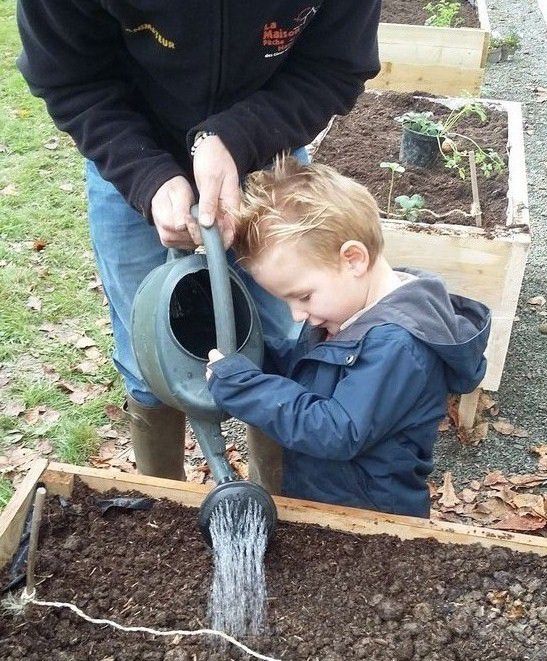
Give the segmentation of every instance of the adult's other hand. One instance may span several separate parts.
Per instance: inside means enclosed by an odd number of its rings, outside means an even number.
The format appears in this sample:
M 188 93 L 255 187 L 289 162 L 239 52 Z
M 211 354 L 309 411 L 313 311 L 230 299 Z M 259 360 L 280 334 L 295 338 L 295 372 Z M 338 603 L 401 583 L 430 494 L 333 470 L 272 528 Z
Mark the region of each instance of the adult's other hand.
M 173 247 L 183 249 L 193 249 L 201 240 L 198 226 L 195 220 L 191 215 L 190 209 L 194 201 L 194 194 L 188 181 L 183 176 L 177 176 L 163 183 L 152 199 L 152 216 L 162 244 L 167 247 Z
M 236 165 L 231 155 L 218 136 L 207 136 L 197 147 L 194 157 L 194 174 L 199 194 L 199 224 L 209 228 L 217 220 L 224 245 L 227 249 L 233 243 L 235 224 L 231 211 L 239 208 L 240 199 L 239 178 Z

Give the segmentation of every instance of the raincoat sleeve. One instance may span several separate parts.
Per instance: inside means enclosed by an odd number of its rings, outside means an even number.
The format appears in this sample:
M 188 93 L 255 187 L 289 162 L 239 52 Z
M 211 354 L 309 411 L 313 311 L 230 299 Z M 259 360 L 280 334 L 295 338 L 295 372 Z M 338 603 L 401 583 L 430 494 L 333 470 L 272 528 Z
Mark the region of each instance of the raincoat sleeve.
M 282 376 L 286 376 L 292 362 L 292 357 L 298 340 L 282 338 L 276 338 L 269 336 L 264 336 L 264 353 L 263 372 L 271 374 L 276 374 Z
M 325 0 L 322 5 L 289 52 L 286 62 L 269 80 L 264 87 L 227 109 L 210 117 L 189 131 L 187 141 L 189 149 L 197 132 L 205 130 L 217 133 L 235 161 L 240 176 L 261 168 L 278 152 L 308 144 L 326 126 L 333 115 L 345 115 L 352 109 L 363 88 L 364 81 L 377 75 L 380 70 L 377 37 L 381 0 Z
M 414 341 L 406 335 L 401 338 L 381 339 L 365 342 L 366 347 L 352 366 L 346 368 L 330 399 L 308 391 L 299 384 L 287 378 L 265 374 L 250 361 L 241 355 L 235 355 L 212 364 L 213 375 L 208 386 L 217 404 L 231 415 L 259 428 L 282 446 L 317 458 L 337 460 L 349 460 L 366 451 L 397 426 L 398 422 L 413 408 L 427 384 L 429 372 L 424 354 L 419 351 Z

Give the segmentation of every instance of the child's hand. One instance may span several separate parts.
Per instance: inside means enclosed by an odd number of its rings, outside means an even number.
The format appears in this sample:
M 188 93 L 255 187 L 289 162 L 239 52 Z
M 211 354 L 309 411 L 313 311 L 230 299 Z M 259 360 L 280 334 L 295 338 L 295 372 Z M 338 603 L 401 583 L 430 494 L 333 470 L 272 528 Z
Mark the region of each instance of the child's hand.
M 208 353 L 209 360 L 206 371 L 206 376 L 207 382 L 211 378 L 212 374 L 212 370 L 208 367 L 215 362 L 225 357 L 218 349 L 213 349 Z

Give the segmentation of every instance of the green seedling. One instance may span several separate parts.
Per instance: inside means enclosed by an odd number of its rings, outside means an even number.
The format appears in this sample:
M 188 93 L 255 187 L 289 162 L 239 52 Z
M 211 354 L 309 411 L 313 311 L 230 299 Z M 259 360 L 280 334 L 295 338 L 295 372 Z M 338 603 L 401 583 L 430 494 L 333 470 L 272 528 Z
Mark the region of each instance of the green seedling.
M 429 15 L 425 22 L 425 25 L 439 27 L 456 27 L 462 24 L 463 20 L 458 15 L 461 8 L 461 3 L 454 0 L 439 0 L 436 2 L 429 2 L 424 8 Z
M 521 47 L 521 41 L 520 37 L 516 31 L 512 31 L 505 35 L 502 36 L 499 32 L 493 32 L 490 39 L 489 50 L 493 50 L 504 47 L 509 50 L 514 51 Z
M 411 131 L 424 135 L 435 137 L 441 137 L 445 132 L 445 127 L 442 122 L 434 120 L 434 115 L 432 111 L 420 112 L 415 112 L 411 111 L 395 118 L 395 121 L 401 123 L 403 127 Z
M 475 158 L 477 166 L 487 178 L 504 170 L 505 165 L 500 155 L 492 149 L 482 149 L 471 137 L 455 132 L 457 126 L 464 117 L 475 116 L 482 122 L 487 121 L 487 113 L 485 107 L 479 103 L 470 102 L 459 108 L 453 109 L 445 120 L 436 120 L 432 112 L 408 112 L 394 119 L 403 125 L 403 127 L 420 134 L 438 138 L 439 146 L 446 168 L 456 170 L 461 179 L 465 180 L 468 174 L 468 151 L 459 149 L 455 138 L 471 143 L 475 152 Z
M 419 194 L 413 194 L 412 196 L 402 195 L 395 198 L 395 204 L 402 208 L 401 209 L 404 219 L 410 221 L 416 221 L 418 217 L 420 210 L 424 208 L 425 204 L 424 198 Z
M 390 186 L 388 195 L 387 212 L 388 219 L 390 215 L 392 192 L 393 194 L 394 179 L 396 173 L 401 174 L 405 172 L 405 168 L 396 162 L 383 162 L 379 164 L 381 168 L 388 169 L 391 171 L 391 175 Z

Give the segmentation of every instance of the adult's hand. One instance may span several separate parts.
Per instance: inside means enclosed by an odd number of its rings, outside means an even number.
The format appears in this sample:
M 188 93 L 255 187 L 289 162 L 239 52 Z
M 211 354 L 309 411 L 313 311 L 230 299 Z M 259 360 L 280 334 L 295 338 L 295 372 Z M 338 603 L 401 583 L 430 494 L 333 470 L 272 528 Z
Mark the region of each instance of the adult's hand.
M 227 249 L 233 243 L 235 224 L 231 211 L 239 208 L 240 199 L 239 180 L 237 168 L 231 155 L 218 136 L 207 136 L 197 147 L 194 157 L 194 175 L 199 194 L 199 224 L 205 227 L 210 227 L 217 220 L 224 245 Z
M 185 249 L 193 249 L 201 240 L 198 226 L 195 220 L 191 215 L 190 209 L 194 201 L 194 194 L 188 181 L 183 176 L 176 176 L 163 184 L 153 197 L 151 206 L 153 219 L 161 242 L 164 246 Z

